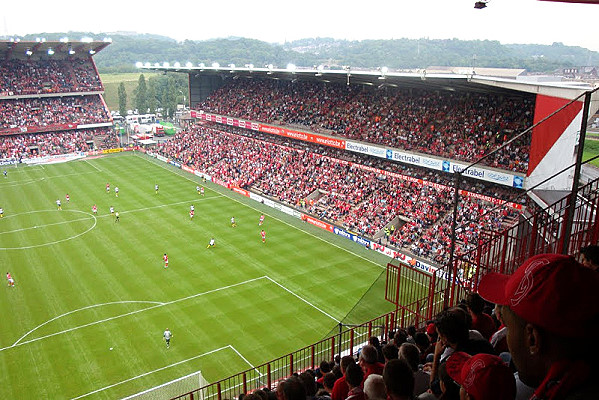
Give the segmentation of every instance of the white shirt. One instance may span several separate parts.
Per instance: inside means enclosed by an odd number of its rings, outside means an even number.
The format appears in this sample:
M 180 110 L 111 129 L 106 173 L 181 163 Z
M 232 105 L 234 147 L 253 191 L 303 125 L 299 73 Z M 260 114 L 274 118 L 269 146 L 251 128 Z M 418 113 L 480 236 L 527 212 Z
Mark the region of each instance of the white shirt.
M 165 339 L 169 340 L 171 338 L 172 334 L 170 331 L 171 330 L 166 330 L 163 335 Z

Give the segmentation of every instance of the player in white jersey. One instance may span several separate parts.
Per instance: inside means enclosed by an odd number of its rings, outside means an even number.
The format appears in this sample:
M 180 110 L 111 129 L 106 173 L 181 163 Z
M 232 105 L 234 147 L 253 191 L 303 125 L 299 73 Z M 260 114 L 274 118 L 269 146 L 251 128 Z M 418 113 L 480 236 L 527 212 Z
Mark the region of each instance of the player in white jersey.
M 61 203 L 60 199 L 58 199 L 57 198 L 56 203 L 58 210 L 62 210 Z
M 170 341 L 173 336 L 173 335 L 169 329 L 170 328 L 166 328 L 166 329 L 164 332 L 163 336 L 166 343 L 166 347 L 167 349 L 170 348 Z
M 114 207 L 111 206 L 110 209 L 110 213 L 113 214 L 114 214 Z
M 116 197 L 119 197 L 119 188 L 117 187 L 115 187 L 115 193 Z
M 0 207 L 0 218 L 3 218 L 3 214 L 4 214 L 3 208 Z
M 213 238 L 211 238 L 209 243 L 207 247 L 207 248 L 214 247 L 215 245 L 215 239 Z
M 231 222 L 231 227 L 236 227 L 237 225 L 234 217 L 231 217 L 230 224 Z
M 198 195 L 200 195 L 200 186 L 197 185 L 196 188 L 196 192 L 197 190 Z
M 159 185 L 157 184 L 155 184 L 155 193 L 158 194 L 159 189 Z

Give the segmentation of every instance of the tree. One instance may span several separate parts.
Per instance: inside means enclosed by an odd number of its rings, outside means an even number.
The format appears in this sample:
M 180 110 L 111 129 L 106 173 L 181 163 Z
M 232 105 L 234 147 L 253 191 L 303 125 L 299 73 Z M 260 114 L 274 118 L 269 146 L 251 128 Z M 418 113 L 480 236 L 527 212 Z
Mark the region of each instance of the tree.
M 139 78 L 137 88 L 135 92 L 135 106 L 137 109 L 139 114 L 145 114 L 148 108 L 147 89 L 145 78 L 143 72 Z
M 154 80 L 149 79 L 148 82 L 147 101 L 147 105 L 149 109 L 149 112 L 152 114 L 156 113 L 156 109 L 158 108 L 158 103 L 156 87 L 156 81 Z
M 118 88 L 119 110 L 121 116 L 125 117 L 127 114 L 127 95 L 125 87 L 124 82 L 121 82 Z
M 168 76 L 167 82 L 166 89 L 163 94 L 163 101 L 162 103 L 164 108 L 165 116 L 171 119 L 174 115 L 176 110 L 177 101 L 176 103 L 177 92 L 177 88 L 175 79 L 172 74 Z

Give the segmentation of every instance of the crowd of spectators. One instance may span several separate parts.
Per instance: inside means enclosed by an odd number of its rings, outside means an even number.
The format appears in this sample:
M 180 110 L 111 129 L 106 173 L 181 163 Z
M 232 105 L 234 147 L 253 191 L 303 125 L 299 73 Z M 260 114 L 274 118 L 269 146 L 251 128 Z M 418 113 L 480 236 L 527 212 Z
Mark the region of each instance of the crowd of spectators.
M 25 60 L 11 59 L 0 62 L 0 96 L 15 95 L 21 95 L 99 91 L 103 90 L 100 78 L 91 58 L 84 59 L 56 60 Z
M 197 105 L 198 110 L 262 122 L 298 126 L 351 139 L 374 143 L 401 149 L 467 161 L 475 161 L 483 155 L 501 145 L 526 128 L 532 125 L 534 101 L 528 97 L 509 97 L 492 94 L 452 91 L 438 91 L 419 89 L 396 89 L 388 87 L 384 89 L 298 81 L 263 80 L 257 79 L 247 80 L 240 79 L 229 81 L 202 103 Z M 484 162 L 488 165 L 520 172 L 527 171 L 530 135 L 512 143 Z
M 91 129 L 62 131 L 36 134 L 27 134 L 8 136 L 0 136 L 0 160 L 7 159 L 18 160 L 44 156 L 64 154 L 82 151 L 89 151 L 99 148 L 101 149 L 118 147 L 118 139 L 112 128 L 95 128 Z
M 599 368 L 596 349 L 585 344 L 584 338 L 599 328 L 599 307 L 596 290 L 599 285 L 599 274 L 591 268 L 580 264 L 571 256 L 552 254 L 539 254 L 525 261 L 511 276 L 492 273 L 483 276 L 478 293 L 472 292 L 456 306 L 444 309 L 419 330 L 414 326 L 390 332 L 382 343 L 375 336 L 354 355 L 337 356 L 332 360 L 321 361 L 319 368 L 308 370 L 280 381 L 274 391 L 264 388 L 247 395 L 240 395 L 240 400 L 524 400 L 582 400 L 598 398 L 599 388 L 596 378 Z
M 410 251 L 414 254 L 441 263 L 447 260 L 450 241 L 449 233 L 452 220 L 453 189 L 448 178 L 436 178 L 447 179 L 448 186 L 434 185 L 425 180 L 409 180 L 405 177 L 421 174 L 419 170 L 390 162 L 328 148 L 245 131 L 242 136 L 237 128 L 233 129 L 236 133 L 226 132 L 206 126 L 194 126 L 159 146 L 157 151 L 161 154 L 231 185 L 255 191 L 374 240 L 385 240 L 387 244 Z M 483 200 L 463 198 L 458 215 L 458 247 L 464 252 L 477 246 L 481 231 L 498 231 L 518 213 L 504 208 L 487 213 L 493 207 Z M 381 230 L 398 219 L 406 222 L 389 237 L 381 237 Z M 495 188 L 498 193 L 516 195 L 516 190 Z M 476 189 L 479 183 L 466 183 L 467 188 Z M 395 170 L 400 175 L 386 174 Z M 428 176 L 430 171 L 421 170 Z M 345 155 L 346 159 L 335 157 Z
M 18 128 L 22 130 L 44 128 L 50 129 L 54 126 L 64 124 L 88 124 L 106 122 L 110 121 L 110 117 L 99 95 L 90 95 L 88 96 L 78 96 L 43 98 L 11 99 L 0 101 L 0 131 Z

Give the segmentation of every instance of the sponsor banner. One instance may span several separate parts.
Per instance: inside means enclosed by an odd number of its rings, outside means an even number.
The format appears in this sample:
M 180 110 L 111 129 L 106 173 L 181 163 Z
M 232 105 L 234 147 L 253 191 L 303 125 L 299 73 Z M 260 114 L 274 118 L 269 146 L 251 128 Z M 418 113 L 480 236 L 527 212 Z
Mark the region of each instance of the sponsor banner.
M 182 165 L 181 168 L 182 169 L 187 172 L 192 173 L 190 174 L 195 174 L 195 171 L 191 168 L 185 165 Z
M 86 153 L 80 152 L 76 153 L 73 153 L 57 155 L 38 157 L 36 158 L 22 159 L 21 162 L 29 165 L 34 164 L 49 164 L 66 162 L 77 159 L 84 158 Z
M 345 238 L 353 241 L 363 246 L 370 248 L 371 246 L 371 241 L 367 239 L 365 239 L 353 233 L 349 232 L 337 227 L 333 227 L 333 233 L 334 233 Z
M 7 135 L 27 133 L 36 133 L 56 131 L 70 130 L 77 129 L 77 125 L 72 123 L 66 124 L 57 124 L 42 126 L 26 126 L 7 128 L 0 128 L 0 135 Z
M 219 179 L 215 178 L 213 178 L 212 181 L 213 182 L 221 186 L 228 188 L 230 188 L 228 183 Z
M 103 155 L 104 154 L 108 154 L 122 152 L 123 150 L 123 148 L 114 148 L 112 149 L 108 149 L 102 150 Z
M 77 125 L 76 128 L 79 129 L 93 128 L 100 127 L 112 127 L 114 123 L 110 122 L 104 122 L 102 123 L 85 124 Z
M 464 175 L 473 178 L 520 189 L 523 188 L 524 182 L 524 177 L 514 174 L 506 173 L 478 167 L 472 167 L 464 172 Z M 467 164 L 457 162 L 449 160 L 444 160 L 442 164 L 442 171 L 453 173 L 463 171 L 467 166 Z
M 304 221 L 309 223 L 315 226 L 319 227 L 328 231 L 333 232 L 333 227 L 332 225 L 317 219 L 303 213 L 301 219 Z
M 432 273 L 439 268 L 431 265 L 418 260 L 417 259 L 407 255 L 400 251 L 392 249 L 382 245 L 372 242 L 371 243 L 371 249 L 392 258 L 397 259 L 405 263 L 421 270 L 428 273 Z
M 137 147 L 138 148 L 128 147 L 127 148 L 123 148 L 124 153 L 125 152 L 130 151 L 134 151 L 138 150 L 136 151 L 144 152 L 145 154 L 145 149 Z
M 232 190 L 237 193 L 244 195 L 246 197 L 250 197 L 249 195 L 249 191 L 236 187 L 233 187 Z
M 15 165 L 19 163 L 18 160 L 12 159 L 1 159 L 0 161 L 0 165 L 4 166 L 5 165 Z
M 171 160 L 169 160 L 168 163 L 178 168 L 181 168 L 181 164 L 175 161 Z
M 98 150 L 93 150 L 95 151 L 90 151 L 85 153 L 86 156 L 95 156 L 103 154 L 102 151 Z
M 159 160 L 163 162 L 168 163 L 168 159 L 165 157 L 159 154 L 156 154 L 155 157 Z

